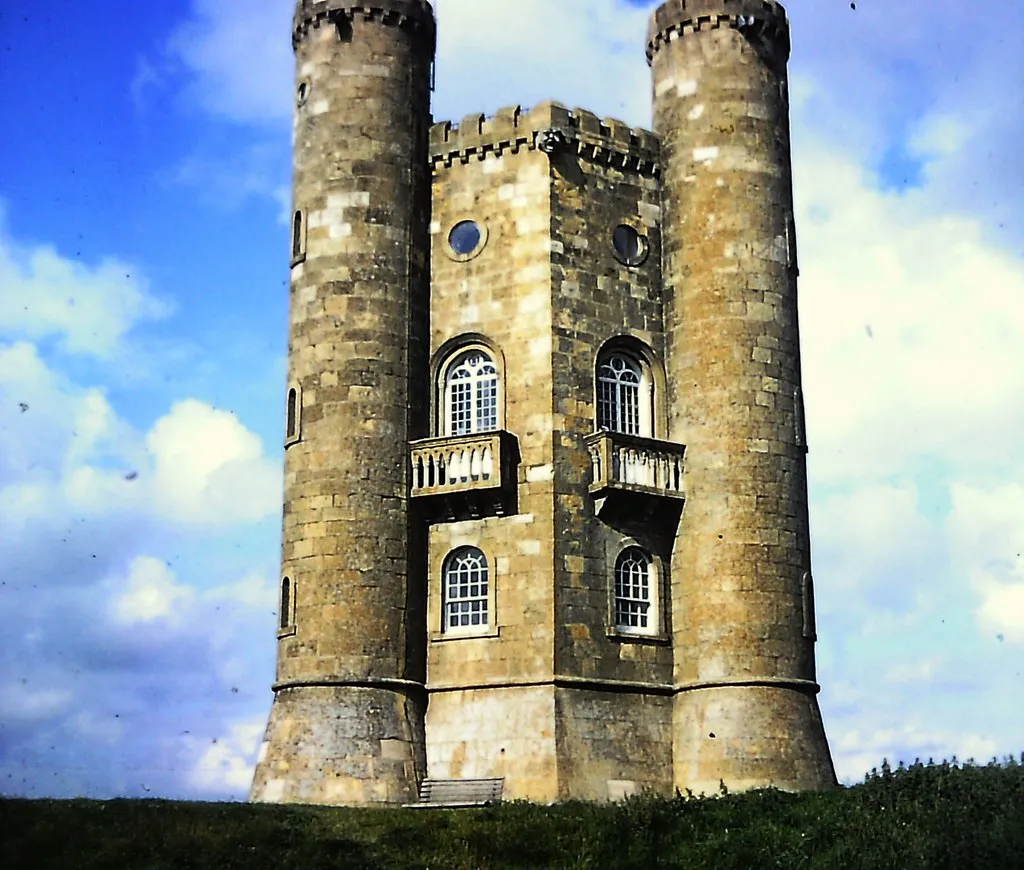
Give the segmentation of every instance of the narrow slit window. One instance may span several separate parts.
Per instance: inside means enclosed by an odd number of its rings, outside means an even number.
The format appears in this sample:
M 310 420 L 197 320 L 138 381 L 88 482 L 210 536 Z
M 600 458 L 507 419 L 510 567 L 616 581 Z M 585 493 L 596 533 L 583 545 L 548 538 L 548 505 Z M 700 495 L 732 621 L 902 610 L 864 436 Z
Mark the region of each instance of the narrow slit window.
M 802 599 L 803 621 L 803 638 L 816 641 L 816 628 L 813 579 L 810 572 L 805 572 L 802 576 Z
M 302 238 L 303 232 L 303 218 L 301 210 L 297 210 L 294 214 L 292 231 L 292 258 L 298 258 L 303 252 Z
M 298 414 L 297 402 L 298 398 L 297 390 L 293 388 L 288 389 L 287 410 L 287 437 L 292 440 L 297 436 Z
M 291 582 L 289 577 L 284 577 L 281 586 L 281 596 L 279 618 L 279 625 L 280 629 L 287 629 L 291 624 L 292 596 Z

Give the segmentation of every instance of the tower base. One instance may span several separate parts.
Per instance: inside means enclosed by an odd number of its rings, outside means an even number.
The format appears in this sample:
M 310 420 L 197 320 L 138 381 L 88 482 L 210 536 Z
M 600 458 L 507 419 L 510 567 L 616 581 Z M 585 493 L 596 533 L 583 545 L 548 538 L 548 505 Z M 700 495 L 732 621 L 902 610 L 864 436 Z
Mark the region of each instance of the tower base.
M 798 686 L 781 682 L 777 685 L 742 684 L 692 688 L 677 695 L 674 713 L 674 775 L 676 788 L 709 795 L 720 793 L 722 782 L 730 792 L 772 787 L 787 791 L 824 790 L 837 786 L 837 781 L 821 718 L 813 683 Z
M 424 704 L 414 689 L 337 685 L 315 685 L 277 688 L 249 799 L 256 802 L 318 804 L 351 806 L 406 803 L 417 800 L 419 783 L 425 775 Z

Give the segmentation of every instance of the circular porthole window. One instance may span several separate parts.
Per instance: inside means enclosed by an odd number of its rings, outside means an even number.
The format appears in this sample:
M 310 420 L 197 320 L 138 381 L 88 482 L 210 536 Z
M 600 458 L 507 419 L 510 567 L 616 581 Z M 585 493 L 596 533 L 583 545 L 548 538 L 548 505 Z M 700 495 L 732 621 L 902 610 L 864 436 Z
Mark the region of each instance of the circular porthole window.
M 307 102 L 311 88 L 311 84 L 308 79 L 304 79 L 298 83 L 296 91 L 296 102 L 299 107 L 302 107 Z
M 616 258 L 625 265 L 632 266 L 641 265 L 647 258 L 649 251 L 649 245 L 646 237 L 642 235 L 634 228 L 625 224 L 621 224 L 614 230 L 612 238 L 613 246 Z
M 484 226 L 473 220 L 462 220 L 455 224 L 449 232 L 447 239 L 449 254 L 454 260 L 463 261 L 471 259 L 482 250 L 487 240 L 487 232 Z

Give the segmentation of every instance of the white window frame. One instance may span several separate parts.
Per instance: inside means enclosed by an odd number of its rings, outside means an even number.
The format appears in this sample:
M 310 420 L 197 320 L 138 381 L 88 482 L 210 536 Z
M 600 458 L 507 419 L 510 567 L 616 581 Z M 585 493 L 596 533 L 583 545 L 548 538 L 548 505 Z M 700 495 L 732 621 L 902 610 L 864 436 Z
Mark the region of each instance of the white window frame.
M 644 637 L 660 637 L 662 632 L 661 607 L 661 580 L 658 561 L 651 553 L 639 546 L 632 544 L 623 549 L 616 558 L 613 569 L 611 597 L 611 623 L 614 633 L 621 635 Z M 634 565 L 639 563 L 634 556 L 639 556 L 645 568 L 646 597 L 626 596 L 620 595 L 623 564 L 628 560 Z M 620 619 L 624 610 L 619 603 L 634 605 L 647 605 L 645 610 L 637 609 L 637 625 L 631 625 L 628 620 Z M 640 624 L 645 620 L 641 617 L 646 615 L 646 625 Z
M 443 561 L 441 576 L 441 635 L 445 637 L 476 635 L 491 635 L 494 623 L 494 579 L 490 563 L 482 549 L 471 546 L 461 546 L 449 553 Z M 482 568 L 483 578 L 470 576 L 455 585 L 467 587 L 466 595 L 451 596 L 453 572 L 471 560 L 475 561 L 477 573 Z M 451 616 L 455 615 L 451 611 L 453 605 L 459 605 L 458 624 L 452 624 Z M 473 616 L 480 616 L 480 620 L 474 624 Z M 467 624 L 461 624 L 465 616 Z
M 595 372 L 596 382 L 596 421 L 597 431 L 606 431 L 649 438 L 653 437 L 653 394 L 651 373 L 645 361 L 634 354 L 618 349 L 603 352 L 598 359 Z M 635 393 L 636 412 L 631 421 L 626 415 L 626 403 L 622 400 L 628 391 Z M 602 409 L 610 405 L 612 409 L 611 420 L 606 419 Z M 636 377 L 635 392 L 627 379 L 627 374 Z M 607 389 L 615 394 L 609 399 L 602 399 Z
M 502 392 L 500 368 L 492 353 L 484 347 L 473 346 L 457 351 L 443 370 L 441 421 L 441 430 L 444 436 L 451 437 L 486 433 L 499 430 L 502 425 Z M 456 374 L 464 370 L 468 372 L 466 378 L 458 378 L 458 383 L 467 385 L 470 392 L 468 426 L 458 427 L 453 419 Z M 486 397 L 485 390 L 489 391 L 494 415 L 481 420 L 481 399 Z M 473 372 L 469 370 L 470 361 L 478 357 L 481 361 Z M 488 367 L 493 370 L 489 372 L 480 371 Z

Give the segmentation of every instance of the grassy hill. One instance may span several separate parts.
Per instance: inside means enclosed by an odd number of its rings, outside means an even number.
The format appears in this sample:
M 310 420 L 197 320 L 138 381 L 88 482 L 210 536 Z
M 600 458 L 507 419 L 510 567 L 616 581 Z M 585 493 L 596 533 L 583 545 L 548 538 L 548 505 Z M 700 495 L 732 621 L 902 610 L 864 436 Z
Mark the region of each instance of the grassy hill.
M 985 765 L 933 764 L 875 772 L 859 785 L 825 794 L 788 794 L 771 791 L 708 798 L 634 799 L 615 805 L 564 804 L 548 807 L 517 803 L 471 810 L 368 810 L 119 800 L 110 802 L 0 800 L 0 868 L 108 868 L 122 870 L 169 868 L 295 868 L 559 868 L 757 868 L 958 868 L 1024 868 L 1024 759 Z

